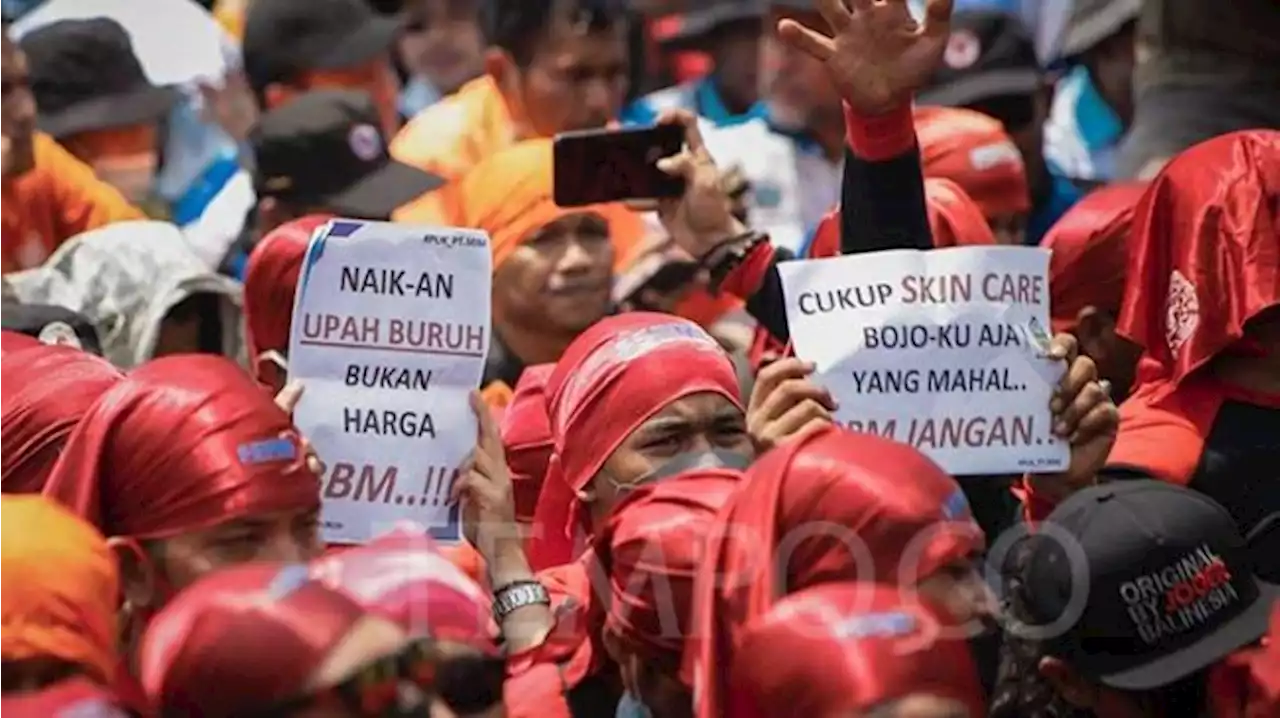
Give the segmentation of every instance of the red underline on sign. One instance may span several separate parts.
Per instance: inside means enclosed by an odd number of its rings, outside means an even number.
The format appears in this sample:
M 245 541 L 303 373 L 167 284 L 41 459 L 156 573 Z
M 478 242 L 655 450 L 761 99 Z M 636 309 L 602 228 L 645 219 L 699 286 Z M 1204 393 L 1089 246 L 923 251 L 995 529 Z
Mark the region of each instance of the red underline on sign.
M 328 342 L 304 339 L 299 341 L 300 345 L 361 350 L 375 350 L 427 355 L 447 356 L 477 358 L 484 358 L 483 354 L 476 352 L 442 349 L 433 349 L 410 347 L 393 347 L 377 345 L 370 345 L 335 342 Z

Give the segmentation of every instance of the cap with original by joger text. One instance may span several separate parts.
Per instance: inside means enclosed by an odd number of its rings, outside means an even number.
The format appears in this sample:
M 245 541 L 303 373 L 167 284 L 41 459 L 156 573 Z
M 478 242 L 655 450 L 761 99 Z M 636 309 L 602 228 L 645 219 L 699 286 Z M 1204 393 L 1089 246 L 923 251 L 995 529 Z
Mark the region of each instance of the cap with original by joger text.
M 1280 595 L 1280 587 L 1259 582 L 1249 561 L 1246 543 L 1230 514 L 1209 497 L 1184 487 L 1152 480 L 1113 482 L 1081 490 L 1059 505 L 1028 540 L 1032 542 L 1021 576 L 1032 628 L 1063 622 L 1060 630 L 1044 638 L 1047 655 L 1059 657 L 1079 672 L 1103 684 L 1123 690 L 1149 690 L 1168 685 L 1209 666 L 1266 634 L 1270 607 Z

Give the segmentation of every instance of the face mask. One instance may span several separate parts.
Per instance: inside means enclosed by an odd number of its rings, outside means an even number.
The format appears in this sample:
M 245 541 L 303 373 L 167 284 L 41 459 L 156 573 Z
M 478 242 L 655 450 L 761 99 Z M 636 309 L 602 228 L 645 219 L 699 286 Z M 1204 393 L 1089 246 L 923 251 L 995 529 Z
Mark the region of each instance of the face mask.
M 623 494 L 628 493 L 644 485 L 665 480 L 687 471 L 720 468 L 743 471 L 751 465 L 751 458 L 738 453 L 722 450 L 707 450 L 703 451 L 686 452 L 677 455 L 649 473 L 628 482 L 619 482 L 607 473 L 603 474 L 606 480 L 613 484 L 618 493 Z
M 638 699 L 628 692 L 626 692 L 619 701 L 614 718 L 652 718 L 652 712 Z
M 102 157 L 93 161 L 92 166 L 95 173 L 100 179 L 116 188 L 127 199 L 136 204 L 144 203 L 152 197 L 157 164 L 157 157 L 151 153 L 144 154 Z

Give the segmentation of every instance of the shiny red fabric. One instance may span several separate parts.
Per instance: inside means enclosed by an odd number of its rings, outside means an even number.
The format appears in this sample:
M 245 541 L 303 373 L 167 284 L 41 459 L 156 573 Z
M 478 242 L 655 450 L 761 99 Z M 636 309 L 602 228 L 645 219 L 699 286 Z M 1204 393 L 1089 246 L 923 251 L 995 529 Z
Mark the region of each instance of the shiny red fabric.
M 1089 306 L 1112 315 L 1118 314 L 1124 294 L 1130 232 L 1136 207 L 1146 188 L 1146 183 L 1108 185 L 1089 194 L 1064 214 L 1045 236 L 1041 246 L 1051 250 L 1050 274 L 1051 318 L 1055 332 L 1068 332 L 1075 328 L 1079 312 Z
M 44 344 L 37 339 L 23 333 L 4 330 L 0 330 L 0 356 L 8 357 L 12 353 L 23 350 L 38 347 Z
M 6 493 L 40 493 L 68 437 L 84 415 L 101 395 L 121 380 L 123 374 L 106 360 L 71 347 L 37 344 L 33 348 L 7 355 L 0 367 L 0 439 L 5 449 L 0 456 L 0 488 Z
M 0 700 L 0 713 L 17 718 L 79 716 L 87 718 L 127 718 L 129 714 L 124 711 L 115 695 L 103 687 L 84 678 L 71 678 L 37 691 L 5 693 Z
M 1274 718 L 1280 714 L 1280 602 L 1272 608 L 1269 631 L 1260 643 L 1242 648 L 1210 668 L 1208 673 L 1209 715 L 1213 718 Z
M 529 542 L 529 557 L 535 571 L 564 563 L 573 559 L 575 530 L 580 527 L 590 534 L 578 498 L 613 452 L 638 426 L 677 399 L 699 393 L 717 393 L 741 407 L 740 390 L 734 368 L 723 348 L 708 334 L 692 322 L 664 314 L 636 312 L 609 317 L 595 324 L 574 340 L 556 366 L 547 388 L 547 405 L 554 447 L 535 513 L 535 531 Z
M 904 593 L 896 587 L 866 583 L 842 583 L 813 587 L 782 599 L 773 609 L 746 628 L 740 650 L 731 667 L 728 715 L 737 718 L 810 718 L 818 716 L 859 715 L 885 703 L 918 693 L 956 700 L 974 717 L 987 715 L 984 694 L 967 644 L 941 610 L 926 605 L 920 597 Z
M 244 310 L 250 359 L 255 362 L 262 352 L 272 350 L 287 353 L 293 306 L 298 281 L 308 245 L 314 231 L 331 219 L 330 215 L 309 215 L 283 224 L 264 235 L 254 247 L 247 261 L 244 288 Z
M 43 492 L 96 525 L 106 535 L 141 539 L 164 538 L 217 525 L 240 517 L 319 508 L 319 479 L 307 466 L 299 437 L 288 416 L 234 362 L 211 355 L 180 355 L 153 360 L 134 370 L 92 405 L 70 436 Z
M 302 564 L 261 563 L 236 566 L 211 573 L 176 596 L 150 623 L 140 650 L 141 683 L 158 714 L 232 718 L 260 713 L 272 705 L 304 694 L 312 675 L 322 666 L 330 653 L 366 614 L 353 599 L 308 577 L 308 568 Z
M 985 538 L 973 519 L 959 485 L 938 466 L 914 448 L 872 435 L 858 434 L 832 427 L 769 452 L 751 467 L 740 490 L 731 499 L 707 540 L 706 555 L 697 579 L 694 616 L 694 642 L 685 656 L 700 692 L 698 717 L 721 716 L 725 692 L 723 666 L 732 665 L 745 626 L 764 614 L 783 595 L 823 583 L 857 580 L 911 586 L 950 563 L 982 550 Z
M 538 499 L 553 449 L 553 442 L 547 412 L 546 389 L 555 365 L 544 364 L 524 368 L 516 385 L 513 396 L 501 419 L 500 432 L 512 481 L 516 519 L 523 523 L 532 522 Z
M 1225 134 L 1195 146 L 1176 156 L 1154 180 L 1139 203 L 1134 216 L 1125 295 L 1116 332 L 1141 346 L 1155 371 L 1146 373 L 1138 381 L 1163 380 L 1176 384 L 1244 336 L 1246 322 L 1280 301 L 1280 131 L 1260 130 Z
M 630 652 L 656 664 L 680 668 L 691 621 L 695 577 L 704 558 L 705 537 L 710 533 L 718 514 L 742 480 L 743 473 L 725 469 L 701 470 L 684 473 L 671 480 L 641 487 L 618 506 L 593 544 L 608 577 L 609 601 L 603 629 Z M 692 676 L 686 676 L 686 683 L 692 687 Z
M 494 653 L 497 627 L 493 623 L 490 599 L 479 586 L 446 558 L 426 535 L 426 528 L 405 526 L 362 546 L 327 555 L 313 561 L 311 565 L 312 576 L 332 588 L 348 595 L 369 612 L 400 624 L 412 635 L 460 643 L 487 653 Z
M 923 106 L 914 109 L 915 128 L 920 148 L 922 169 L 926 178 L 943 178 L 955 181 L 973 200 L 987 219 L 1029 212 L 1031 208 L 1029 184 L 1021 154 L 1000 121 L 980 113 L 960 108 Z

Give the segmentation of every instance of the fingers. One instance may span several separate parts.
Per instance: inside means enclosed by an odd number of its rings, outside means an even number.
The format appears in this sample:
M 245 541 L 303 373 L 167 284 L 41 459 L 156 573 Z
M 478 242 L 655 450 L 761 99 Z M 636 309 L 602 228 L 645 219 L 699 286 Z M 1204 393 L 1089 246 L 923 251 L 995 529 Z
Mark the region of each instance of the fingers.
M 807 398 L 793 405 L 776 421 L 772 423 L 767 433 L 772 435 L 775 443 L 795 436 L 806 430 L 811 431 L 831 423 L 833 419 L 828 408 L 822 404 L 820 400 L 813 398 Z
M 817 9 L 834 33 L 839 33 L 852 23 L 853 16 L 849 9 L 845 7 L 844 0 L 816 0 Z M 852 5 L 857 9 L 865 10 L 870 8 L 872 0 L 852 0 Z
M 304 391 L 304 384 L 299 380 L 294 380 L 287 383 L 275 397 L 275 402 L 278 407 L 291 416 Z
M 480 448 L 484 453 L 501 455 L 501 440 L 496 422 L 491 411 L 478 390 L 472 390 L 469 397 L 472 410 L 476 417 L 478 428 L 478 443 Z
M 791 19 L 784 19 L 779 22 L 777 27 L 778 35 L 782 40 L 793 48 L 810 56 L 821 62 L 825 62 L 831 58 L 835 52 L 833 40 Z
M 1060 333 L 1055 335 L 1051 340 L 1048 352 L 1048 356 L 1053 359 L 1065 359 L 1069 364 L 1075 361 L 1078 354 L 1078 342 L 1074 335 L 1067 333 Z
M 946 34 L 950 32 L 950 21 L 953 10 L 954 0 L 927 0 L 923 25 L 925 34 Z
M 787 415 L 796 410 L 802 415 L 795 420 L 792 429 L 799 428 L 803 421 L 816 416 L 824 416 L 830 421 L 830 411 L 835 410 L 835 402 L 825 388 L 821 387 L 806 378 L 793 378 L 782 382 L 777 389 L 765 398 L 754 418 L 760 423 L 783 422 Z M 804 405 L 815 404 L 821 411 L 820 415 Z
M 1115 407 L 1097 382 L 1090 382 L 1079 392 L 1065 409 L 1055 417 L 1054 433 L 1063 438 L 1073 437 L 1079 434 L 1088 433 L 1083 431 L 1082 422 L 1096 407 L 1105 406 Z
M 696 167 L 695 157 L 687 150 L 683 150 L 678 154 L 659 159 L 656 164 L 659 170 L 674 177 L 682 177 L 688 181 L 693 178 Z
M 663 112 L 657 120 L 657 124 L 678 124 L 682 126 L 684 131 L 685 151 L 698 160 L 710 160 L 711 156 L 706 148 L 705 142 L 700 130 L 697 116 L 688 110 L 682 109 L 670 109 Z
M 791 379 L 800 379 L 806 377 L 813 372 L 815 368 L 813 364 L 794 357 L 788 357 L 773 362 L 764 367 L 759 371 L 749 402 L 749 411 L 754 410 L 770 396 L 775 393 L 779 385 L 784 381 Z

